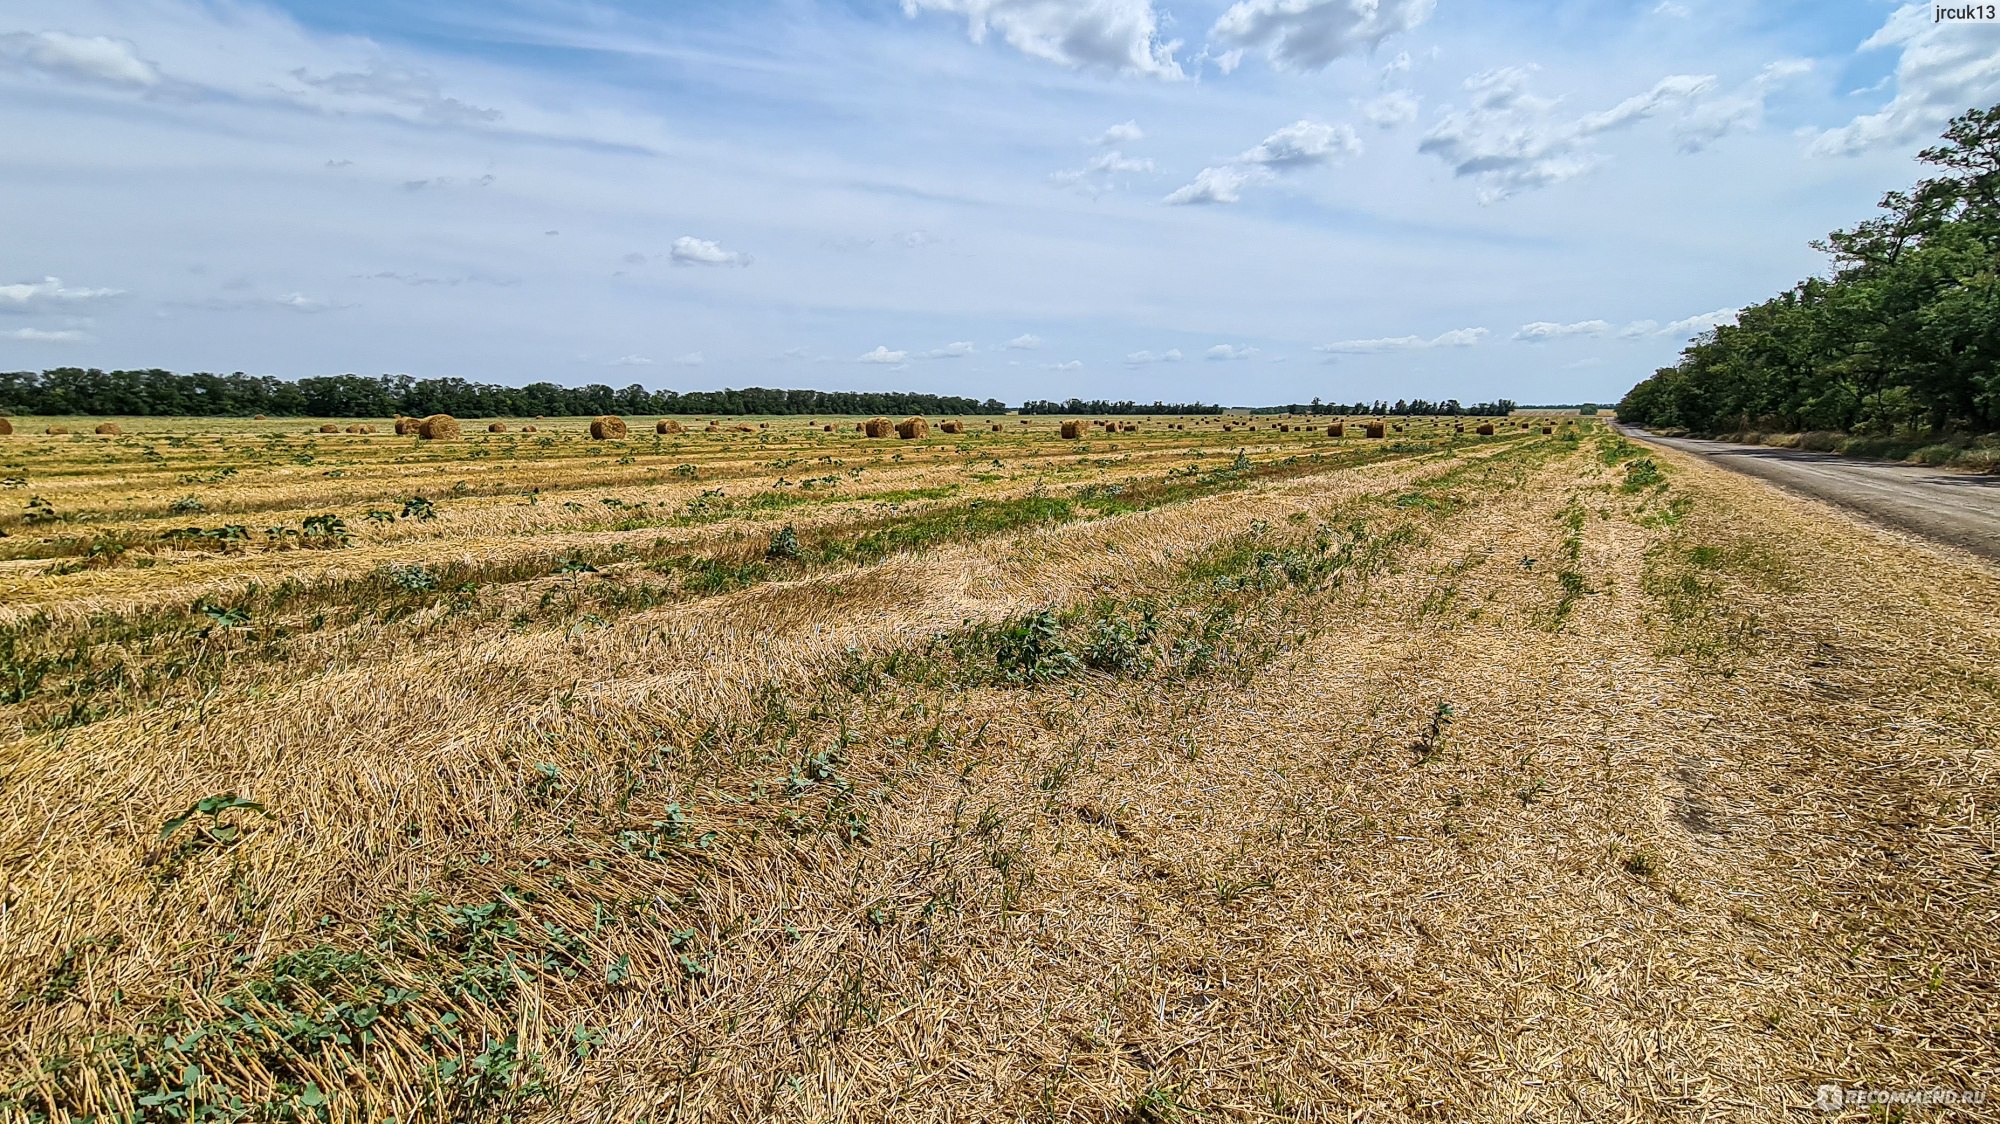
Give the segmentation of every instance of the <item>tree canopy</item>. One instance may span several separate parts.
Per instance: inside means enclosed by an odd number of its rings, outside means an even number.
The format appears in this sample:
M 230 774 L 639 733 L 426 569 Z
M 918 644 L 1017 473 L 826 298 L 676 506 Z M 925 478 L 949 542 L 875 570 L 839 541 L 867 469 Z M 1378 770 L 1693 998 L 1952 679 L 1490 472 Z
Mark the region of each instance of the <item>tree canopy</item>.
M 158 369 L 105 371 L 93 369 L 61 368 L 42 372 L 0 373 L 0 410 L 38 414 L 156 416 L 274 416 L 361 417 L 445 413 L 462 416 L 576 416 L 612 413 L 634 414 L 811 415 L 848 414 L 968 414 L 1001 412 L 1007 407 L 998 400 L 904 392 L 840 392 L 751 388 L 691 392 L 653 391 L 636 384 L 618 390 L 599 384 L 571 388 L 544 381 L 516 387 L 476 383 L 457 378 L 416 379 L 408 375 L 367 377 L 350 374 L 289 380 L 244 374 L 176 373 Z
M 1706 332 L 1685 349 L 1680 360 L 1633 387 L 1618 408 L 1621 418 L 1638 424 L 1703 432 L 1829 430 L 1886 433 L 1911 430 L 1992 432 L 2000 428 L 2000 105 L 1955 117 L 1943 134 L 1943 143 L 1920 152 L 1919 159 L 1939 171 L 1908 190 L 1885 194 L 1878 215 L 1811 244 L 1831 258 L 1830 276 L 1804 279 L 1784 293 L 1741 310 L 1736 324 Z

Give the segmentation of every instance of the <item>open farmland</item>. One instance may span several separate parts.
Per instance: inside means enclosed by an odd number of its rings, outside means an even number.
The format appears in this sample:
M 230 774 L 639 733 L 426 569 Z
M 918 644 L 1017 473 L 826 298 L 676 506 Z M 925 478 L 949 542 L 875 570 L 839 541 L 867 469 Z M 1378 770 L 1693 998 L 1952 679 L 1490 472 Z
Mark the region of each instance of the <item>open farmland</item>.
M 0 440 L 0 856 L 7 882 L 0 922 L 0 1118 L 24 1120 L 1765 1120 L 1807 1114 L 1818 1083 L 1979 1091 L 2000 1081 L 1995 793 L 2000 790 L 2000 575 L 1583 419 L 1503 420 L 1490 438 L 1436 419 L 1393 420 L 1381 440 L 1286 418 L 1133 419 L 1136 429 L 1062 440 L 1057 418 L 966 418 L 966 433 L 870 440 L 851 418 L 739 420 L 596 442 L 585 419 L 464 419 L 458 440 L 320 431 L 318 420 L 218 421 L 41 419 Z

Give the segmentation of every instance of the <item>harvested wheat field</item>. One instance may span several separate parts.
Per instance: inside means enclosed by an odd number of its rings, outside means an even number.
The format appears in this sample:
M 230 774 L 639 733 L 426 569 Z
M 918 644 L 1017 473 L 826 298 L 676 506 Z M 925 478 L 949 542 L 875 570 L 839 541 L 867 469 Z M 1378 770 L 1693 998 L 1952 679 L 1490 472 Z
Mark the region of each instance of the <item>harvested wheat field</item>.
M 1560 433 L 1459 434 L 1452 419 L 1413 418 L 1374 440 L 1315 425 L 1234 433 L 1214 422 L 1103 433 L 1050 418 L 881 442 L 846 419 L 788 418 L 747 434 L 702 419 L 594 440 L 585 420 L 465 419 L 449 440 L 422 440 L 377 417 L 375 435 L 270 423 L 121 419 L 117 434 L 8 437 L 0 563 L 0 780 L 4 780 L 0 1116 L 10 1120 L 1553 1121 L 1816 1119 L 1814 1086 L 1984 1091 L 2000 1080 L 1994 773 L 2000 761 L 2000 574 L 1672 452 L 1641 449 L 1587 420 Z M 1979 1120 L 1983 1106 L 1921 1107 L 1908 1119 Z

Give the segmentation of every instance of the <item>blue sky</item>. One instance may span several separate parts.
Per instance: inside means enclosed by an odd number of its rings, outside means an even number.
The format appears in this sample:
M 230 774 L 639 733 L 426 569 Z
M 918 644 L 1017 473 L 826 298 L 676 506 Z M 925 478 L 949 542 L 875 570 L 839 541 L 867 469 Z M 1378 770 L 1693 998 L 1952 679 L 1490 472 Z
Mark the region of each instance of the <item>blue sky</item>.
M 301 375 L 349 371 L 685 388 L 755 385 L 920 389 L 1006 399 L 1083 395 L 1256 403 L 1389 397 L 1613 400 L 1715 319 L 1822 267 L 1807 240 L 1865 217 L 1881 193 L 1915 179 L 1914 154 L 1952 113 L 2000 102 L 2000 25 L 1932 25 L 1928 7 L 1870 3 L 1547 2 L 1498 5 L 1439 0 L 757 0 L 322 4 L 288 0 L 8 0 L 0 19 L 0 368 L 148 366 Z

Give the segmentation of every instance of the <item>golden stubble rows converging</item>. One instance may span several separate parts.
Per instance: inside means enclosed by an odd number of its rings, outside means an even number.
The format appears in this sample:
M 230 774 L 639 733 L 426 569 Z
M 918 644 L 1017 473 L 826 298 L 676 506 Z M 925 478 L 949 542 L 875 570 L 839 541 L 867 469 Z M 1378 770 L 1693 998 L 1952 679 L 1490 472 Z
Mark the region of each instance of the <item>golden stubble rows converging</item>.
M 25 1120 L 891 1120 L 1772 1119 L 1807 1110 L 1820 1082 L 1974 1090 L 1996 1081 L 1995 816 L 2000 581 L 1989 566 L 1908 543 L 1580 419 L 1367 419 L 1236 415 L 1210 418 L 414 419 L 125 423 L 0 438 L 0 674 L 2 1118 Z

